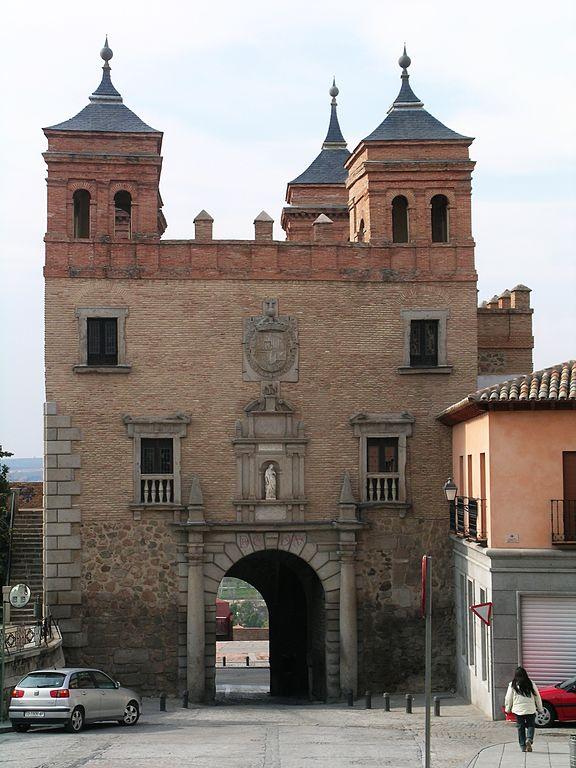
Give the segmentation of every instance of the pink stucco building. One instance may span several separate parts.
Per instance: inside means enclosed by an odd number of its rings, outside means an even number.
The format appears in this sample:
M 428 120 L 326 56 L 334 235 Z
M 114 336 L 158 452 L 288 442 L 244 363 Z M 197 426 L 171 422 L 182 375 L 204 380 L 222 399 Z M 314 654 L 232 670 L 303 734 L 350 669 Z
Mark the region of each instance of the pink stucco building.
M 524 665 L 537 683 L 555 683 L 576 673 L 576 361 L 571 361 L 480 390 L 442 412 L 439 420 L 453 427 L 453 476 L 459 492 L 450 512 L 456 581 L 457 663 L 459 689 L 491 716 L 498 717 L 505 688 L 518 662 Z M 493 626 L 487 627 L 469 611 L 471 604 L 493 601 Z

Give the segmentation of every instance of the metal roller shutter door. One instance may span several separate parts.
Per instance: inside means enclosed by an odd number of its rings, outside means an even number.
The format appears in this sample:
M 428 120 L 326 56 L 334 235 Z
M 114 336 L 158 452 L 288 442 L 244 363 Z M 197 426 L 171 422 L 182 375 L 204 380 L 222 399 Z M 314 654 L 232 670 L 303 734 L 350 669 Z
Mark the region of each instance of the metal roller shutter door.
M 521 595 L 521 648 L 522 664 L 536 684 L 554 684 L 566 678 L 576 675 L 576 594 L 563 596 L 553 595 Z

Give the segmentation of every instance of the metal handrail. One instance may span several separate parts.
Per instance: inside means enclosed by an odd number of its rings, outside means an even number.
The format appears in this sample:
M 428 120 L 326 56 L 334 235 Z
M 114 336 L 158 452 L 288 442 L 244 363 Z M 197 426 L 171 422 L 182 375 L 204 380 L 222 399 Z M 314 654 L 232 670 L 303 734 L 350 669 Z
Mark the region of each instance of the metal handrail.
M 4 584 L 0 585 L 1 586 L 8 585 L 10 581 L 11 560 L 12 554 L 12 538 L 16 505 L 16 491 L 12 490 L 3 495 L 10 496 L 10 498 L 8 514 L 6 519 L 7 541 L 7 553 Z
M 486 499 L 460 496 L 456 498 L 450 505 L 450 530 L 457 535 L 467 539 L 482 543 L 487 541 L 485 528 L 486 520 Z M 480 516 L 480 528 L 477 524 Z
M 551 535 L 553 544 L 576 544 L 576 500 L 572 499 L 551 499 Z

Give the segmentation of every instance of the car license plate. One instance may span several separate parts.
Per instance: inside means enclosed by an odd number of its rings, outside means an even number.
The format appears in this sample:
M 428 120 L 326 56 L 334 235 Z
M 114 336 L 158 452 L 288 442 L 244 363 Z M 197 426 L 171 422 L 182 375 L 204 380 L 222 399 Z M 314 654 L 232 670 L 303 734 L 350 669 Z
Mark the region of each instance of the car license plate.
M 27 711 L 24 713 L 24 717 L 28 717 L 35 718 L 33 717 L 43 718 L 45 714 L 44 712 Z

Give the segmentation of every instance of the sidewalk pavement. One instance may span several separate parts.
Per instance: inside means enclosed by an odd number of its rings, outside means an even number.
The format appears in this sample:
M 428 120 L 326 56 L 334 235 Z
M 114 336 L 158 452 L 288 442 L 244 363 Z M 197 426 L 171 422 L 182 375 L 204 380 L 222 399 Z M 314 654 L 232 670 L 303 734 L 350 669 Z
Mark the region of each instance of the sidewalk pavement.
M 522 753 L 517 742 L 512 742 L 491 746 L 484 749 L 469 763 L 469 768 L 569 768 L 569 738 L 567 732 L 565 738 L 556 736 L 546 741 L 537 733 L 532 753 Z

